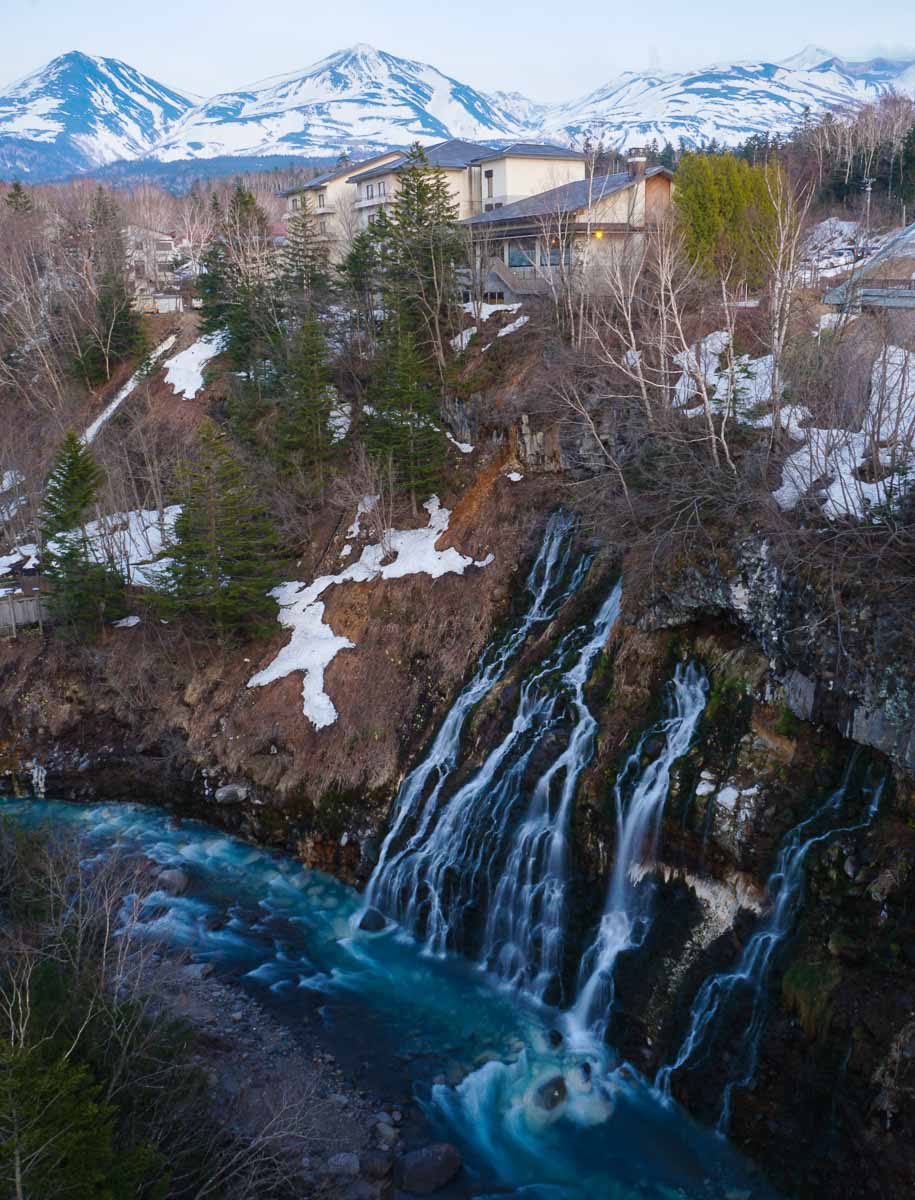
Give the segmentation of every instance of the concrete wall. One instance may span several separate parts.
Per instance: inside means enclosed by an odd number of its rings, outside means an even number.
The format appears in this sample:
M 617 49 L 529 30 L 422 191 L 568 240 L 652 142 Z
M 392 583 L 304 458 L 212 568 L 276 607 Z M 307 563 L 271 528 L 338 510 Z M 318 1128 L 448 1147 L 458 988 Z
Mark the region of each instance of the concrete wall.
M 481 200 L 484 210 L 487 204 L 499 203 L 505 205 L 552 189 L 585 178 L 585 165 L 583 161 L 561 159 L 506 156 L 502 158 L 488 161 L 481 164 L 482 195 Z M 489 170 L 493 171 L 491 197 L 485 173 Z

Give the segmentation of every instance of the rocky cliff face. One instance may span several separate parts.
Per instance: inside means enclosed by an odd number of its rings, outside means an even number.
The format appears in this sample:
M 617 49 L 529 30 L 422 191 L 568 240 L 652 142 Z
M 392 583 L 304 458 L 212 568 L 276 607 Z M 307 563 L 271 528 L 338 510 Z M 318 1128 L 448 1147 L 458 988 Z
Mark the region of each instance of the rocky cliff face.
M 915 685 L 911 663 L 893 653 L 893 632 L 864 601 L 845 609 L 840 626 L 821 595 L 787 575 L 762 539 L 749 539 L 725 561 L 691 561 L 648 596 L 627 596 L 623 618 L 589 687 L 589 702 L 600 722 L 598 751 L 581 787 L 574 817 L 574 899 L 566 974 L 570 979 L 599 916 L 615 844 L 613 787 L 623 761 L 659 710 L 659 698 L 677 660 L 696 659 L 709 674 L 710 696 L 697 741 L 676 772 L 656 859 L 639 868 L 654 883 L 656 916 L 643 948 L 620 959 L 611 1041 L 649 1076 L 677 1056 L 698 990 L 714 972 L 731 970 L 772 905 L 767 883 L 784 839 L 837 785 L 856 746 L 865 750 L 855 770 L 887 779 L 878 814 L 869 821 L 862 790 L 849 794 L 847 826 L 812 849 L 806 864 L 806 898 L 767 985 L 764 1024 L 752 1086 L 735 1090 L 730 1129 L 789 1195 L 896 1198 L 915 1189 L 915 796 Z M 392 797 L 494 630 L 506 619 L 559 487 L 558 474 L 582 463 L 583 445 L 575 429 L 557 421 L 538 385 L 539 359 L 534 354 L 497 405 L 470 389 L 449 415 L 456 436 L 485 446 L 446 502 L 454 511 L 446 538 L 464 554 L 492 565 L 433 580 L 422 575 L 335 587 L 326 597 L 326 622 L 356 645 L 333 660 L 324 680 L 340 719 L 321 731 L 304 719 L 297 674 L 253 691 L 244 684 L 287 637 L 225 656 L 192 644 L 154 621 L 111 634 L 89 652 L 30 635 L 0 647 L 0 787 L 27 789 L 40 779 L 56 796 L 158 799 L 299 854 L 303 860 L 357 882 L 371 870 Z M 672 1076 L 672 1093 L 704 1120 L 715 1120 L 746 1008 L 737 1003 L 711 1054 Z M 516 671 L 473 717 L 467 753 L 478 758 L 499 734 L 507 696 L 531 663 L 523 657 Z M 303 578 L 338 569 L 345 522 L 330 512 L 316 522 Z M 513 483 L 506 472 L 519 466 L 528 478 Z

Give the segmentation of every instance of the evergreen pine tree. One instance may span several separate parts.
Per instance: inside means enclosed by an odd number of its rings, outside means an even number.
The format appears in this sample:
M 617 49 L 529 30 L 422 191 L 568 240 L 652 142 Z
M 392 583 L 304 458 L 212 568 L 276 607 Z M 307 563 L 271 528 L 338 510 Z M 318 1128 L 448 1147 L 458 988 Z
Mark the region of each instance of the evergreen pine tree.
M 338 268 L 340 281 L 347 294 L 350 308 L 357 328 L 367 332 L 373 328 L 374 299 L 378 275 L 379 259 L 379 246 L 372 229 L 360 231 L 353 239 L 349 251 Z
M 20 181 L 15 180 L 5 197 L 5 202 L 14 213 L 21 214 L 31 212 L 32 208 L 32 202 L 31 197 L 28 192 L 24 189 Z
M 275 602 L 266 594 L 275 580 L 275 532 L 248 479 L 247 471 L 230 446 L 227 435 L 210 422 L 205 422 L 198 434 L 199 454 L 196 462 L 188 465 L 180 475 L 179 488 L 182 510 L 175 523 L 175 536 L 165 580 L 167 593 L 175 610 L 192 614 L 214 625 L 222 639 L 261 628 L 275 610 Z
M 67 631 L 77 636 L 83 636 L 101 627 L 104 622 L 124 614 L 124 580 L 112 563 L 100 561 L 87 535 L 86 522 L 97 494 L 101 472 L 90 451 L 72 430 L 66 436 L 56 457 L 46 485 L 42 513 L 44 575 L 52 585 L 49 605 L 52 618 Z
M 423 356 L 443 366 L 445 359 L 444 343 L 452 307 L 456 298 L 455 267 L 463 249 L 457 223 L 458 208 L 444 171 L 430 165 L 421 147 L 417 145 L 411 150 L 406 167 L 399 172 L 399 188 L 387 218 L 384 208 L 373 228 L 380 255 L 381 278 L 386 296 L 385 310 L 389 314 L 396 314 L 398 322 L 414 335 Z
M 58 535 L 81 528 L 94 501 L 102 478 L 102 473 L 91 452 L 74 431 L 69 430 L 56 456 L 45 487 L 42 509 L 42 535 L 46 542 Z
M 336 394 L 330 382 L 327 346 L 319 323 L 312 318 L 303 323 L 290 352 L 277 429 L 277 449 L 281 468 L 288 473 L 294 473 L 318 492 L 323 492 L 330 466 L 340 452 L 331 421 Z
M 374 412 L 368 423 L 366 441 L 370 454 L 381 459 L 390 458 L 399 486 L 409 493 L 415 512 L 419 503 L 440 488 L 446 453 L 445 436 L 439 423 L 438 405 L 417 352 L 413 336 L 408 330 L 398 327 L 389 333 L 376 387 L 371 396 Z
M 91 205 L 87 232 L 92 244 L 92 267 L 95 278 L 95 318 L 92 324 L 92 331 L 83 341 L 77 353 L 77 369 L 91 386 L 110 379 L 113 366 L 126 358 L 144 353 L 146 345 L 141 320 L 133 305 L 127 277 L 127 257 L 122 228 L 122 218 L 115 201 L 99 186 Z
M 283 284 L 292 296 L 311 295 L 325 286 L 327 282 L 327 266 L 326 255 L 316 235 L 311 213 L 306 204 L 288 223 L 286 240 L 281 253 L 281 268 Z

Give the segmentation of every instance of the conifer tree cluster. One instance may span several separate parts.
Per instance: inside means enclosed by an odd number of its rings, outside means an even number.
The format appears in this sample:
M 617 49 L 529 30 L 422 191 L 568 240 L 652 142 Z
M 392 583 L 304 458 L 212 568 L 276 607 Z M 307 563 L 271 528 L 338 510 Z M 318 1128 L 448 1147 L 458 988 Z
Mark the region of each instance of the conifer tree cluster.
M 110 379 L 114 366 L 128 358 L 140 355 L 145 351 L 145 340 L 140 317 L 134 306 L 127 274 L 127 255 L 123 232 L 123 217 L 115 202 L 103 188 L 98 187 L 89 212 L 87 235 L 91 248 L 86 268 L 92 273 L 95 311 L 87 322 L 75 357 L 77 371 L 91 386 Z
M 99 630 L 105 622 L 124 615 L 124 581 L 115 564 L 99 559 L 97 548 L 90 543 L 86 528 L 101 482 L 101 471 L 88 448 L 72 430 L 66 436 L 56 457 L 46 484 L 42 515 L 42 527 L 44 574 L 52 587 L 49 604 L 52 618 L 73 636 L 87 636 Z
M 260 630 L 275 611 L 275 602 L 266 594 L 275 582 L 275 532 L 250 480 L 248 471 L 232 448 L 226 433 L 208 421 L 199 430 L 197 459 L 185 465 L 177 484 L 182 510 L 177 519 L 164 582 L 168 599 L 176 612 L 189 614 L 214 627 L 222 640 Z
M 770 187 L 775 165 L 762 164 L 755 166 L 732 155 L 684 154 L 678 169 L 674 199 L 687 249 L 693 259 L 708 273 L 730 273 L 730 277 L 756 287 L 765 279 L 766 266 L 763 248 L 769 228 L 776 218 Z
M 437 395 L 418 355 L 414 337 L 409 330 L 391 322 L 385 340 L 380 366 L 372 393 L 371 413 L 366 430 L 366 443 L 370 454 L 383 461 L 390 461 L 399 486 L 409 494 L 415 512 L 419 503 L 440 488 L 446 452 L 446 440 L 442 429 Z

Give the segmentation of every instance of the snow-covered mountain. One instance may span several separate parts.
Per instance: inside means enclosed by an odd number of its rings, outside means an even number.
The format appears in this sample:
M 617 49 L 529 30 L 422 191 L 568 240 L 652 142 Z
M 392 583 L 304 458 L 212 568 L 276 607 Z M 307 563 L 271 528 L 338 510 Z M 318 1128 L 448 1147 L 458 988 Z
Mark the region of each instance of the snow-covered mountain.
M 201 101 L 154 81 L 119 61 L 69 53 L 0 93 L 0 175 L 37 179 L 60 177 L 116 161 L 163 163 L 268 156 L 326 158 L 345 150 L 355 154 L 454 137 L 483 142 L 540 139 L 572 143 L 588 135 L 618 149 L 656 139 L 698 145 L 713 139 L 733 145 L 756 133 L 787 133 L 808 113 L 814 116 L 828 109 L 853 107 L 890 89 L 915 93 L 915 60 L 846 61 L 814 45 L 784 60 L 717 64 L 688 72 L 627 72 L 578 100 L 548 106 L 516 93 L 479 91 L 429 66 L 360 44 L 336 53 L 307 68 Z
M 0 90 L 0 175 L 45 178 L 87 170 L 117 160 L 137 158 L 145 154 L 196 100 L 162 84 L 118 60 L 72 52 L 56 58 L 41 69 Z
M 229 155 L 331 155 L 343 148 L 373 150 L 407 145 L 416 140 L 429 143 L 453 137 L 476 141 L 513 137 L 518 131 L 517 122 L 491 99 L 429 65 L 404 59 L 361 44 L 334 54 L 299 72 L 265 80 L 242 90 L 214 97 L 188 112 L 150 153 L 161 161 Z
M 814 117 L 829 109 L 854 107 L 890 89 L 915 92 L 915 64 L 910 61 L 871 60 L 864 62 L 847 62 L 818 47 L 809 47 L 781 62 L 749 62 L 713 65 L 698 71 L 662 73 L 627 72 L 579 100 L 552 107 L 544 122 L 545 135 L 574 138 L 589 132 L 616 147 L 656 140 L 697 145 L 713 140 L 734 145 L 757 133 L 789 133 L 808 113 Z

